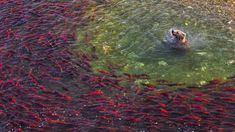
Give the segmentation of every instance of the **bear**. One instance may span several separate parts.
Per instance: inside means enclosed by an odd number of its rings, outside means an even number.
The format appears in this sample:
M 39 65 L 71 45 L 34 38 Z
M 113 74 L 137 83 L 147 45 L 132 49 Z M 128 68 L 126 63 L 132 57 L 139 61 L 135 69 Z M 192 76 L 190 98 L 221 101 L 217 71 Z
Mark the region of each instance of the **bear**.
M 188 40 L 186 36 L 186 33 L 178 29 L 172 28 L 166 33 L 166 35 L 164 41 L 165 44 L 171 48 L 176 49 L 183 49 L 185 50 L 190 48 L 190 45 Z

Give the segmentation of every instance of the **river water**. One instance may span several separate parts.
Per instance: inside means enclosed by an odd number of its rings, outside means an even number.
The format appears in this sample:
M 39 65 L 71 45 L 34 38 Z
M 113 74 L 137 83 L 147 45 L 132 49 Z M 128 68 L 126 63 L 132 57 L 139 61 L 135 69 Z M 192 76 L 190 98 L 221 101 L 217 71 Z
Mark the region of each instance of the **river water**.
M 235 76 L 230 77 L 225 81 L 221 79 L 212 80 L 201 86 L 187 86 L 179 84 L 180 81 L 189 84 L 202 84 L 207 80 L 234 75 L 234 25 L 233 21 L 222 20 L 217 17 L 205 17 L 199 12 L 193 11 L 194 7 L 187 7 L 169 0 L 155 1 L 148 0 L 144 1 L 113 1 L 109 3 L 102 4 L 103 0 L 98 5 L 87 0 L 0 0 L 0 119 L 0 131 L 19 132 L 42 132 L 47 131 L 54 132 L 107 132 L 112 131 L 129 132 L 167 132 L 171 131 L 178 132 L 208 131 L 212 132 L 223 131 L 235 131 L 235 102 L 234 98 L 235 92 Z M 165 48 L 162 43 L 166 31 L 172 27 L 177 27 L 185 31 L 191 43 L 191 50 L 187 52 L 179 52 Z M 162 79 L 170 80 L 171 82 Z
M 149 82 L 154 83 L 154 80 L 159 79 L 165 79 L 174 82 L 190 84 L 204 84 L 206 81 L 214 79 L 224 79 L 235 74 L 235 54 L 234 23 L 226 21 L 222 21 L 218 16 L 213 16 L 203 17 L 203 14 L 190 6 L 183 6 L 183 5 L 170 0 L 155 1 L 151 0 L 143 1 L 131 1 L 123 0 L 119 1 L 114 1 L 104 6 L 97 9 L 91 8 L 90 13 L 96 13 L 95 20 L 86 27 L 78 30 L 79 31 L 78 38 L 78 46 L 79 49 L 85 34 L 92 36 L 88 42 L 96 47 L 99 58 L 93 62 L 93 69 L 107 69 L 107 64 L 120 64 L 120 73 L 127 72 L 125 73 L 147 74 L 151 76 L 152 80 L 139 80 L 139 82 Z M 178 28 L 186 32 L 188 38 L 191 45 L 190 51 L 184 52 L 167 49 L 162 42 L 167 31 L 173 27 Z

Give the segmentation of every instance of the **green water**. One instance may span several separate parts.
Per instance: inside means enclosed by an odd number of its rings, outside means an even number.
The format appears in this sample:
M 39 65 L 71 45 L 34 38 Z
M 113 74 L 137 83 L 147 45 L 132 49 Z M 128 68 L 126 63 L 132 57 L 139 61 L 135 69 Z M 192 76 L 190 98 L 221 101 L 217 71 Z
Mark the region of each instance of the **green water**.
M 146 80 L 152 83 L 156 80 L 161 79 L 169 80 L 173 82 L 177 82 L 189 84 L 202 84 L 209 80 L 221 78 L 225 78 L 230 76 L 235 75 L 235 44 L 234 25 L 219 20 L 216 16 L 212 17 L 204 17 L 189 7 L 184 7 L 170 0 L 166 1 L 146 0 L 124 0 L 116 1 L 111 3 L 99 8 L 96 15 L 96 19 L 87 26 L 83 28 L 78 29 L 78 43 L 77 48 L 82 50 L 84 52 L 92 52 L 89 48 L 91 44 L 96 47 L 97 54 L 99 58 L 91 63 L 94 70 L 99 69 L 107 69 L 107 65 L 110 64 L 119 65 L 119 72 L 142 74 L 143 73 L 150 75 L 152 79 Z M 176 27 L 181 29 L 186 32 L 191 45 L 191 50 L 187 52 L 177 51 L 166 48 L 162 42 L 166 32 L 172 27 Z M 88 13 L 92 14 L 92 9 Z

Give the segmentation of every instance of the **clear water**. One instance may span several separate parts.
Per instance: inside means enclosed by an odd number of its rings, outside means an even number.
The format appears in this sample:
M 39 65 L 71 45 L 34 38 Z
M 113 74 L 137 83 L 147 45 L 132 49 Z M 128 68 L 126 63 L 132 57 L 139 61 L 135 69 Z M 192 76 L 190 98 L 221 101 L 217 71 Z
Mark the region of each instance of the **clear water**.
M 173 82 L 192 84 L 204 84 L 206 81 L 214 79 L 224 79 L 235 74 L 235 45 L 234 24 L 221 21 L 216 16 L 212 17 L 204 17 L 189 7 L 184 7 L 170 0 L 166 1 L 147 0 L 145 1 L 140 0 L 136 1 L 125 0 L 117 1 L 99 8 L 96 14 L 96 19 L 84 28 L 78 30 L 78 48 L 83 50 L 85 52 L 91 52 L 86 48 L 91 45 L 96 47 L 97 53 L 99 58 L 92 63 L 94 71 L 97 69 L 106 69 L 108 64 L 120 65 L 120 73 L 131 73 L 142 74 L 142 73 L 150 75 L 152 79 L 148 80 L 139 80 L 140 82 L 145 81 L 153 83 L 159 79 L 169 80 Z M 186 52 L 170 50 L 165 47 L 162 42 L 167 31 L 172 27 L 176 27 L 181 29 L 186 32 L 191 45 L 191 50 Z M 95 6 L 90 10 L 90 14 L 94 14 Z M 80 45 L 82 43 L 87 43 L 86 47 Z

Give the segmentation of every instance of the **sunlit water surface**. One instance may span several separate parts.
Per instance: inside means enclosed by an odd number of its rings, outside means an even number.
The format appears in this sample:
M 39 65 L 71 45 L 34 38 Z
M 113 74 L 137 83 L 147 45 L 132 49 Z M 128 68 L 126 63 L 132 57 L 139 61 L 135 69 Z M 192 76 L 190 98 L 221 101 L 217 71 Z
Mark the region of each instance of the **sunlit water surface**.
M 84 48 L 84 52 L 91 52 L 86 48 L 91 45 L 95 46 L 98 57 L 99 58 L 92 63 L 94 71 L 97 69 L 107 69 L 108 64 L 120 65 L 120 72 L 142 74 L 142 73 L 150 75 L 152 79 L 148 80 L 139 80 L 139 82 L 147 81 L 148 82 L 154 83 L 154 80 L 165 79 L 174 82 L 190 84 L 204 84 L 206 81 L 214 79 L 224 79 L 235 74 L 235 54 L 234 25 L 229 24 L 226 22 L 222 22 L 215 17 L 208 17 L 204 18 L 190 7 L 184 7 L 172 1 L 155 1 L 151 0 L 143 1 L 133 1 L 121 0 L 104 6 L 99 8 L 95 15 L 96 15 L 96 19 L 83 29 L 78 29 L 78 45 L 79 49 Z M 180 51 L 176 51 L 166 48 L 162 42 L 167 31 L 173 27 L 181 29 L 186 32 L 191 45 L 191 50 L 186 52 Z M 90 13 L 94 13 L 95 7 L 92 7 Z M 87 43 L 83 48 L 80 44 L 82 43 Z

